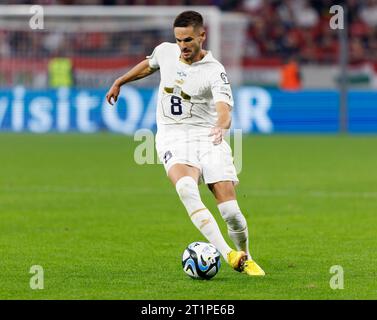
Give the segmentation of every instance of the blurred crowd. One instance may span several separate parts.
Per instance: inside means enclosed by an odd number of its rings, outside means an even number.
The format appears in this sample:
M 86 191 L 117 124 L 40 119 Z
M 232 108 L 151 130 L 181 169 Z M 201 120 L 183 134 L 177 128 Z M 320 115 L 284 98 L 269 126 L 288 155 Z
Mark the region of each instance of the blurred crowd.
M 35 57 L 42 58 L 47 58 L 56 56 L 77 57 L 95 57 L 99 58 L 104 57 L 113 58 L 120 57 L 139 58 L 152 52 L 153 48 L 162 41 L 161 31 L 157 30 L 132 31 L 125 36 L 125 33 L 120 31 L 114 32 L 71 32 L 57 31 L 53 32 L 45 31 L 34 32 L 20 31 L 0 32 L 0 57 L 6 57 L 31 58 Z
M 38 1 L 8 0 L 6 4 L 38 4 L 45 5 L 54 4 L 113 5 L 216 5 L 225 11 L 246 13 L 249 18 L 247 30 L 247 39 L 244 49 L 244 59 L 287 59 L 293 57 L 302 63 L 312 62 L 321 63 L 331 63 L 338 60 L 339 44 L 338 40 L 339 32 L 330 28 L 329 22 L 333 15 L 329 11 L 330 7 L 339 3 L 339 1 L 325 0 L 285 0 L 279 1 L 267 0 L 241 0 L 237 1 L 225 0 L 111 0 L 42 0 Z M 5 31 L 0 29 L 0 57 L 29 56 L 49 57 L 55 55 L 75 56 L 75 55 L 112 57 L 121 56 L 139 57 L 149 53 L 157 44 L 163 41 L 174 41 L 173 35 L 157 30 L 134 31 L 125 37 L 123 32 L 83 32 L 71 33 L 42 31 L 37 33 L 25 31 Z M 351 63 L 366 61 L 377 62 L 377 0 L 346 0 L 348 11 L 346 18 L 348 22 L 349 58 Z
M 242 9 L 249 14 L 250 18 L 248 33 L 248 44 L 246 49 L 245 56 L 252 57 L 275 57 L 286 58 L 293 57 L 302 62 L 315 62 L 330 63 L 338 60 L 339 40 L 339 30 L 335 30 L 330 27 L 330 21 L 334 15 L 330 10 L 331 6 L 341 4 L 343 1 L 319 0 L 289 0 L 277 1 L 245 0 Z M 377 0 L 346 0 L 347 8 L 346 18 L 348 23 L 349 59 L 352 64 L 368 60 L 376 62 L 377 38 Z M 341 22 L 334 17 L 333 20 L 337 23 Z M 338 13 L 338 9 L 334 13 Z

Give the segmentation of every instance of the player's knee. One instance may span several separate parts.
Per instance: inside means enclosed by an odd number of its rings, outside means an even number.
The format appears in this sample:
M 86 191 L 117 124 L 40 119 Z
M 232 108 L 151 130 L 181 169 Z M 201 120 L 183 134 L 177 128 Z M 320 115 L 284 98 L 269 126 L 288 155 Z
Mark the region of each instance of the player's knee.
M 176 190 L 181 200 L 185 206 L 188 212 L 190 213 L 194 211 L 205 207 L 201 200 L 197 183 L 191 176 L 185 176 L 181 178 L 176 182 Z
M 227 224 L 228 228 L 232 231 L 238 231 L 243 230 L 247 227 L 247 223 L 245 218 L 240 209 L 236 200 L 231 200 L 219 204 L 218 207 L 222 217 Z
M 193 178 L 189 176 L 185 176 L 181 178 L 176 182 L 176 190 L 180 198 L 183 200 L 194 197 L 198 192 L 198 189 L 197 184 Z

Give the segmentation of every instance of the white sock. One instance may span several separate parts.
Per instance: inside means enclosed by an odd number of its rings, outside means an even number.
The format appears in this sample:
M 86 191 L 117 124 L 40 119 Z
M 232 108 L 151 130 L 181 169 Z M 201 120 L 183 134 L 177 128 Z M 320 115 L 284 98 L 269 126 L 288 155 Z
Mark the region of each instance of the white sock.
M 177 192 L 189 215 L 194 224 L 209 242 L 217 248 L 227 262 L 227 255 L 232 249 L 228 245 L 223 237 L 216 221 L 211 213 L 205 206 L 201 200 L 197 183 L 191 176 L 185 176 L 177 181 L 176 188 Z
M 231 238 L 237 249 L 237 250 L 246 252 L 248 256 L 248 259 L 252 259 L 249 248 L 249 244 L 248 229 L 246 220 L 241 211 L 236 200 L 231 200 L 219 204 L 218 208 L 224 220 L 227 224 L 229 237 Z

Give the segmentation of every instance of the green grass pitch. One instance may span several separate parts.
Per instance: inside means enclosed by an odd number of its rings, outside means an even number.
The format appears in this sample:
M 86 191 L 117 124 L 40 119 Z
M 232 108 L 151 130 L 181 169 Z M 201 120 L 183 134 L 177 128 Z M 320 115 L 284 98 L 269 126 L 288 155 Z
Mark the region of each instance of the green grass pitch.
M 0 299 L 296 299 L 377 299 L 377 138 L 372 136 L 248 136 L 243 138 L 243 166 L 237 191 L 239 203 L 249 223 L 252 253 L 256 261 L 263 267 L 267 274 L 264 278 L 253 278 L 236 272 L 223 262 L 219 274 L 210 281 L 195 281 L 184 275 L 181 266 L 181 255 L 187 243 L 204 239 L 191 222 L 166 176 L 162 165 L 137 165 L 132 157 L 137 143 L 130 137 L 105 133 L 91 135 L 69 134 L 30 135 L 5 133 L 0 136 Z M 44 290 L 32 290 L 29 285 L 32 265 L 41 265 L 44 271 Z M 344 289 L 331 290 L 330 280 L 335 274 L 329 272 L 333 265 L 340 265 L 344 272 Z M 226 233 L 225 223 L 221 220 L 210 192 L 202 184 L 201 188 L 203 200 L 214 214 L 222 230 Z

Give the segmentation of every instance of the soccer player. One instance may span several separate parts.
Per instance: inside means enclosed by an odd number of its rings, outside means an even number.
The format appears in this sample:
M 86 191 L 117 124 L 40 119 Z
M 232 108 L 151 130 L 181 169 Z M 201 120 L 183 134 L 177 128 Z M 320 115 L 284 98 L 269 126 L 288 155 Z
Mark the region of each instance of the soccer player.
M 159 89 L 156 119 L 157 123 L 156 149 L 165 169 L 192 221 L 208 241 L 214 245 L 233 269 L 251 276 L 264 276 L 264 272 L 251 257 L 249 247 L 247 222 L 238 205 L 234 186 L 238 181 L 230 147 L 224 139 L 224 135 L 231 125 L 231 110 L 233 106 L 232 91 L 224 67 L 212 56 L 211 52 L 203 49 L 203 43 L 206 38 L 202 15 L 194 11 L 185 11 L 178 15 L 174 22 L 174 32 L 176 43 L 165 42 L 157 46 L 152 54 L 114 82 L 105 97 L 111 105 L 116 102 L 123 84 L 146 77 L 159 70 L 161 78 Z M 228 233 L 237 250 L 233 250 L 226 242 L 212 214 L 202 202 L 198 187 L 201 180 L 208 186 L 216 199 L 219 211 L 227 225 Z

